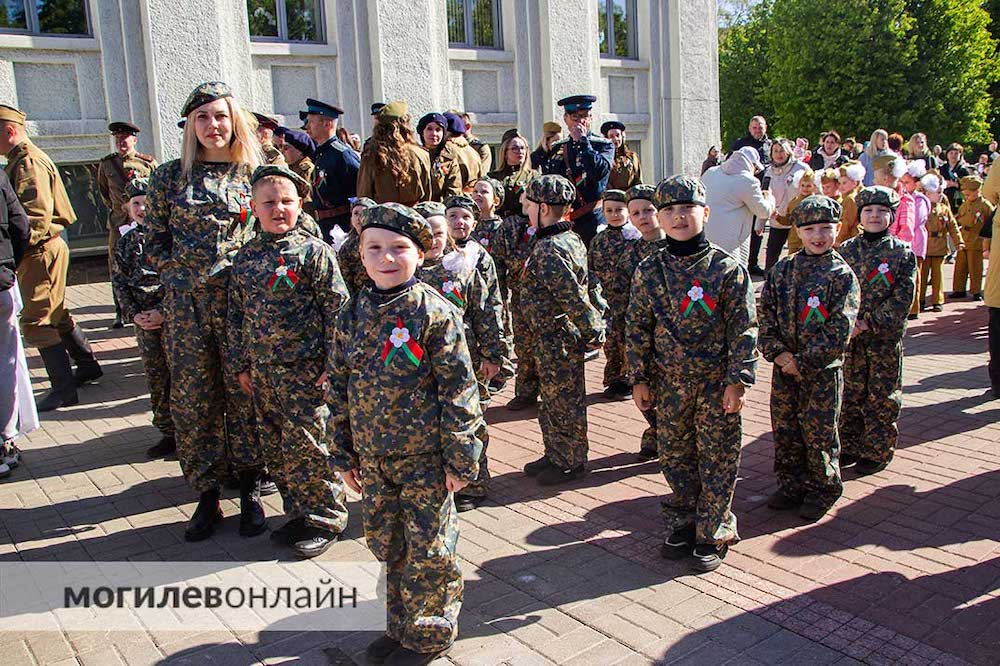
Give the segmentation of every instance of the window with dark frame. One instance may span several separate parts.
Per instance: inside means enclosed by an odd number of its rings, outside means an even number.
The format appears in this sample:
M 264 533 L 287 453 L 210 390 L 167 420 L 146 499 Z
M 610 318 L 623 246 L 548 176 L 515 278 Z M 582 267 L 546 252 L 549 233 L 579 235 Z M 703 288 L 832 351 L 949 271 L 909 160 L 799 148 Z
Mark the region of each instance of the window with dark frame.
M 637 59 L 636 34 L 637 29 L 636 18 L 636 0 L 597 0 L 598 8 L 598 37 L 601 57 L 632 59 Z
M 503 49 L 502 42 L 500 12 L 500 0 L 447 0 L 447 17 L 449 46 L 458 48 Z
M 87 0 L 0 0 L 0 33 L 26 34 L 66 36 L 91 36 Z
M 254 41 L 321 43 L 325 42 L 322 0 L 247 0 L 250 37 Z

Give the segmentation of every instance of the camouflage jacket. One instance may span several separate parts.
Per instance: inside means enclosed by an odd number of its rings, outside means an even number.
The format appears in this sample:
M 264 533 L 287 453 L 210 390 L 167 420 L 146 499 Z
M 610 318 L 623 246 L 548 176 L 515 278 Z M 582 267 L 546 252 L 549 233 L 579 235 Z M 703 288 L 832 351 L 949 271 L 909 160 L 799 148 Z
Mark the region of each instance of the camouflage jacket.
M 328 362 L 331 466 L 338 470 L 356 469 L 360 457 L 399 457 L 440 453 L 447 470 L 462 480 L 476 479 L 482 444 L 475 434 L 484 426 L 477 385 L 458 310 L 443 299 L 435 289 L 417 280 L 389 293 L 365 289 L 341 311 L 337 326 L 334 348 Z
M 296 227 L 283 234 L 261 233 L 238 252 L 234 260 L 229 289 L 228 325 L 232 344 L 230 362 L 238 371 L 247 370 L 251 364 L 293 364 L 298 362 L 326 358 L 332 347 L 337 313 L 349 297 L 332 248 L 312 235 Z
M 554 225 L 538 230 L 531 253 L 525 263 L 524 278 L 520 286 L 520 310 L 527 325 L 537 339 L 541 340 L 559 331 L 566 333 L 582 347 L 603 343 L 605 330 L 601 312 L 592 304 L 585 246 L 579 236 L 570 230 L 570 222 L 560 222 Z
M 629 244 L 622 256 L 620 263 L 620 269 L 623 275 L 627 277 L 630 287 L 636 270 L 641 262 L 649 256 L 666 247 L 666 239 L 663 238 L 652 241 L 647 241 L 641 238 L 637 242 Z
M 840 254 L 853 270 L 860 284 L 861 298 L 857 319 L 867 323 L 869 330 L 859 334 L 857 339 L 872 339 L 899 342 L 905 333 L 908 315 L 916 289 L 917 263 L 909 244 L 889 235 L 870 242 L 861 236 L 846 240 L 839 249 Z
M 533 246 L 535 234 L 526 217 L 519 215 L 514 215 L 505 219 L 491 241 L 491 256 L 495 263 L 499 281 L 509 298 L 509 307 L 513 310 L 520 301 L 520 286 L 524 273 L 524 266 Z
M 622 270 L 622 260 L 628 247 L 641 241 L 641 235 L 632 225 L 627 224 L 621 227 L 607 227 L 595 236 L 588 251 L 588 267 L 590 274 L 602 286 L 602 295 L 607 300 L 610 318 L 623 317 L 628 303 L 631 273 Z
M 503 221 L 498 217 L 485 218 L 478 221 L 470 237 L 489 252 L 492 253 L 493 238 L 498 232 Z
M 117 152 L 106 156 L 99 161 L 96 178 L 97 189 L 104 204 L 108 209 L 107 224 L 109 230 L 116 230 L 121 226 L 129 223 L 129 217 L 123 206 L 127 201 L 124 188 L 133 178 L 147 178 L 157 165 L 155 159 L 151 156 L 134 151 L 123 157 Z
M 122 312 L 123 319 L 130 322 L 138 312 L 159 308 L 163 297 L 163 288 L 158 274 L 150 269 L 144 257 L 145 231 L 142 225 L 138 226 L 121 236 L 115 245 L 113 257 L 111 281 L 114 293 Z
M 520 196 L 529 181 L 541 173 L 536 169 L 531 169 L 523 173 L 514 170 L 509 166 L 504 168 L 490 172 L 488 175 L 501 183 L 504 188 L 504 201 L 497 211 L 497 215 L 506 220 L 508 217 L 521 214 Z
M 653 253 L 641 262 L 633 279 L 626 324 L 626 347 L 629 366 L 634 383 L 647 383 L 658 377 L 721 378 L 726 385 L 737 384 L 749 386 L 754 383 L 758 354 L 756 349 L 757 327 L 753 284 L 747 271 L 730 255 L 714 245 L 690 256 L 677 256 L 667 251 Z
M 146 237 L 147 253 L 152 268 L 158 272 L 165 285 L 185 289 L 193 289 L 210 278 L 227 272 L 237 251 L 255 235 L 249 206 L 251 169 L 244 165 L 195 162 L 188 179 L 182 175 L 180 160 L 173 160 L 158 168 L 151 174 L 145 222 L 148 232 Z
M 782 259 L 768 272 L 761 295 L 758 310 L 760 351 L 769 362 L 784 352 L 791 352 L 803 376 L 842 366 L 857 315 L 860 301 L 860 289 L 854 273 L 838 252 L 831 251 L 821 255 L 811 255 L 803 251 Z
M 337 258 L 343 278 L 352 297 L 356 296 L 361 289 L 372 284 L 365 268 L 362 263 L 360 253 L 360 238 L 358 233 L 352 229 L 337 252 Z

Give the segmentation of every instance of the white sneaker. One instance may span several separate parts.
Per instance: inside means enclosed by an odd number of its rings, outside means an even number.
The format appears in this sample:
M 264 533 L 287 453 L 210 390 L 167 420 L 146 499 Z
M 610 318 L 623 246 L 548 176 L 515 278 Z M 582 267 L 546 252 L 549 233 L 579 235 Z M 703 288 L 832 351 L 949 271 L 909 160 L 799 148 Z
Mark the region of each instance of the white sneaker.
M 0 479 L 6 478 L 10 476 L 12 472 L 10 467 L 8 464 L 0 462 Z

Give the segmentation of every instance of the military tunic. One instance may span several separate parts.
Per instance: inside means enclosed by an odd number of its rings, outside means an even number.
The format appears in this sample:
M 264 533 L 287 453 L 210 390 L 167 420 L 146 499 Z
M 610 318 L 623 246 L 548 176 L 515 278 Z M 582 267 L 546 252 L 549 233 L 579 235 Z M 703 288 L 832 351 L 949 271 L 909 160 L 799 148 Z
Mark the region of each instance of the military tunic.
M 357 196 L 370 198 L 379 203 L 395 202 L 410 206 L 432 197 L 432 173 L 431 164 L 426 151 L 415 144 L 408 144 L 407 149 L 410 155 L 410 181 L 404 185 L 395 177 L 389 169 L 378 167 L 374 162 L 374 158 L 368 151 L 363 157 L 358 175 Z
M 609 226 L 595 236 L 588 251 L 588 272 L 601 285 L 602 293 L 608 305 L 605 322 L 606 326 L 606 336 L 604 351 L 606 359 L 603 382 L 605 386 L 626 381 L 625 352 L 625 315 L 629 297 L 631 274 L 620 270 L 620 264 L 628 246 L 641 241 L 641 234 L 630 223 L 617 227 Z
M 586 248 L 578 235 L 570 233 L 571 223 L 559 222 L 539 230 L 524 269 L 524 277 L 520 287 L 520 306 L 534 342 L 540 393 L 539 419 L 546 457 L 554 466 L 564 469 L 576 468 L 586 463 L 588 448 L 584 354 L 586 349 L 598 347 L 604 341 L 604 326 L 601 314 L 590 301 Z
M 352 297 L 356 297 L 360 290 L 372 284 L 365 268 L 361 261 L 360 248 L 360 235 L 352 229 L 337 252 L 337 258 L 344 281 Z
M 962 239 L 965 245 L 965 251 L 957 253 L 953 278 L 953 291 L 964 292 L 968 283 L 972 295 L 981 294 L 984 263 L 982 253 L 983 246 L 980 233 L 984 225 L 991 223 L 995 207 L 981 196 L 974 201 L 964 201 L 958 211 L 957 219 Z
M 158 309 L 162 314 L 163 287 L 158 274 L 152 270 L 145 256 L 145 227 L 139 224 L 119 238 L 112 259 L 112 269 L 111 278 L 113 290 L 124 320 L 132 321 L 137 313 Z M 166 351 L 165 338 L 167 324 L 165 320 L 160 329 L 147 330 L 135 325 L 135 335 L 143 363 L 153 416 L 153 424 L 165 437 L 173 437 L 175 431 L 170 408 L 170 374 Z
M 859 213 L 856 202 L 856 198 L 861 189 L 860 187 L 845 195 L 843 195 L 840 201 L 842 207 L 840 219 L 841 226 L 836 239 L 835 246 L 838 247 L 846 240 L 856 237 L 859 233 Z
M 539 393 L 537 368 L 533 340 L 520 306 L 521 300 L 520 286 L 525 272 L 525 264 L 533 246 L 536 228 L 531 227 L 526 217 L 515 215 L 505 219 L 491 243 L 491 255 L 496 265 L 498 277 L 502 285 L 506 285 L 509 296 L 508 311 L 510 315 L 513 347 L 517 360 L 515 375 L 515 395 L 534 403 Z
M 446 150 L 450 150 L 457 168 L 462 192 L 470 189 L 473 182 L 487 173 L 483 166 L 482 159 L 476 149 L 472 147 L 464 137 L 453 137 L 446 140 Z
M 673 493 L 664 505 L 668 532 L 694 523 L 698 544 L 726 544 L 738 541 L 737 522 L 731 511 L 740 459 L 742 426 L 740 413 L 725 414 L 722 397 L 728 385 L 750 386 L 755 382 L 757 329 L 753 284 L 746 269 L 720 248 L 710 245 L 690 256 L 676 256 L 667 250 L 654 253 L 641 262 L 634 277 L 628 306 L 627 341 L 629 364 L 635 382 L 649 385 L 655 404 L 660 465 Z
M 304 156 L 289 166 L 293 172 L 305 179 L 308 183 L 312 183 L 315 166 L 314 162 L 308 157 Z M 311 210 L 311 191 L 303 200 L 303 205 L 306 207 L 307 211 Z
M 903 353 L 902 340 L 906 330 L 907 318 L 916 288 L 917 262 L 909 244 L 888 234 L 872 241 L 863 236 L 847 240 L 838 251 L 854 271 L 861 286 L 861 300 L 857 320 L 865 322 L 869 328 L 851 339 L 844 365 L 844 390 L 839 433 L 842 452 L 868 461 L 885 462 L 891 460 L 898 437 L 897 423 L 902 401 L 902 373 Z
M 339 476 L 329 470 L 326 427 L 329 414 L 322 387 L 315 384 L 325 370 L 327 354 L 333 345 L 337 314 L 349 297 L 332 248 L 309 233 L 294 228 L 283 234 L 262 232 L 239 251 L 233 262 L 228 319 L 232 339 L 229 362 L 238 372 L 250 372 L 254 392 L 253 402 L 264 461 L 278 486 L 289 518 L 305 518 L 308 523 L 338 534 L 346 527 L 348 516 L 345 491 Z
M 467 140 L 470 146 L 476 151 L 479 156 L 481 164 L 481 174 L 486 174 L 491 170 L 493 160 L 492 151 L 489 145 L 477 137 Z
M 177 159 L 155 169 L 150 180 L 146 220 L 146 252 L 151 268 L 159 274 L 165 288 L 163 306 L 169 329 L 167 348 L 170 370 L 178 457 L 187 482 L 199 493 L 217 488 L 228 462 L 238 471 L 261 467 L 252 404 L 239 388 L 236 370 L 229 361 L 231 340 L 227 324 L 228 292 L 232 258 L 255 233 L 249 206 L 251 167 L 244 165 L 196 162 L 186 178 Z
M 926 224 L 927 237 L 926 256 L 921 268 L 921 278 L 918 284 L 922 285 L 924 293 L 920 293 L 920 300 L 924 301 L 926 286 L 930 282 L 932 289 L 931 305 L 943 305 L 945 301 L 943 286 L 943 260 L 949 253 L 948 240 L 949 236 L 956 250 L 963 242 L 956 221 L 946 198 L 942 197 L 937 203 L 932 203 Z
M 802 377 L 791 377 L 777 368 L 773 370 L 770 404 L 775 443 L 775 470 L 779 489 L 786 497 L 802 499 L 820 506 L 831 506 L 841 495 L 843 488 L 839 467 L 840 443 L 837 429 L 843 390 L 843 362 L 857 315 L 860 298 L 858 282 L 851 268 L 835 250 L 819 255 L 800 252 L 778 262 L 767 275 L 758 306 L 760 352 L 770 362 L 787 350 L 794 357 Z
M 615 151 L 607 187 L 611 189 L 626 191 L 633 186 L 642 183 L 640 160 L 638 154 L 624 147 Z
M 504 188 L 504 199 L 497 211 L 498 216 L 505 219 L 513 215 L 520 215 L 522 211 L 520 197 L 528 181 L 540 174 L 537 170 L 531 169 L 522 173 L 519 169 L 515 171 L 510 166 L 488 173 L 489 177 L 499 181 Z
M 358 187 L 360 162 L 356 152 L 337 138 L 333 137 L 318 145 L 312 157 L 315 167 L 313 171 L 311 201 L 312 213 L 322 230 L 324 240 L 329 241 L 329 233 L 334 225 L 340 226 L 343 231 L 350 231 L 350 198 L 356 196 Z
M 340 471 L 359 469 L 366 541 L 377 559 L 387 562 L 387 635 L 416 651 L 431 652 L 449 647 L 456 637 L 464 582 L 456 554 L 459 525 L 453 499 L 445 487 L 445 472 L 467 482 L 477 478 L 481 444 L 475 435 L 484 428 L 476 380 L 463 329 L 461 313 L 428 284 L 413 280 L 389 292 L 365 290 L 342 310 L 328 367 L 331 439 L 331 466 Z
M 261 147 L 264 159 L 264 164 L 273 165 L 284 165 L 285 161 L 281 152 L 271 143 L 261 143 Z
M 424 153 L 429 164 L 429 170 L 430 184 L 429 193 L 423 200 L 444 202 L 448 197 L 463 193 L 462 176 L 453 145 L 446 143 L 432 149 L 421 149 Z
M 541 167 L 542 173 L 546 175 L 552 174 L 565 176 L 576 187 L 577 197 L 572 207 L 570 218 L 574 225 L 574 229 L 588 246 L 599 226 L 605 223 L 603 213 L 597 204 L 608 186 L 608 180 L 614 155 L 614 146 L 612 142 L 596 134 L 590 134 L 577 141 L 567 138 L 552 144 L 553 152 L 545 161 Z
M 96 180 L 99 193 L 104 204 L 108 209 L 108 217 L 107 221 L 109 266 L 111 266 L 117 241 L 121 236 L 118 228 L 130 223 L 129 217 L 123 206 L 128 200 L 124 190 L 127 183 L 136 178 L 148 178 L 150 174 L 158 165 L 152 156 L 132 151 L 123 157 L 117 152 L 108 155 L 101 159 L 98 165 Z

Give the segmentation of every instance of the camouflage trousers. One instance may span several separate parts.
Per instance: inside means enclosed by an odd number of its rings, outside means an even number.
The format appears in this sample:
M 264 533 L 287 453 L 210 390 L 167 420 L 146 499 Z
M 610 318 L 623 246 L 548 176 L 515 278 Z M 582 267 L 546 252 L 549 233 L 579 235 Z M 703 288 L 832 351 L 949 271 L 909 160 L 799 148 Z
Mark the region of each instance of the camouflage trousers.
M 535 350 L 541 400 L 538 411 L 539 422 L 546 456 L 550 462 L 561 468 L 573 468 L 586 463 L 588 450 L 586 395 L 583 352 L 578 348 L 579 342 L 567 334 L 558 332 L 546 337 L 539 336 Z
M 669 378 L 654 389 L 659 440 L 658 452 L 661 469 L 673 492 L 662 505 L 668 532 L 690 524 L 695 524 L 697 544 L 730 544 L 739 541 L 736 518 L 731 511 L 741 453 L 742 424 L 740 414 L 726 414 L 723 409 L 724 381 L 716 372 L 715 376 L 689 375 Z
M 839 432 L 842 452 L 862 459 L 886 463 L 892 459 L 898 436 L 897 423 L 902 405 L 902 367 L 903 353 L 901 341 L 879 341 L 861 337 L 852 339 L 845 359 L 843 405 L 840 419 Z
M 603 350 L 606 358 L 603 379 L 604 387 L 616 382 L 627 382 L 626 372 L 625 345 L 625 317 L 623 312 L 621 315 L 609 316 L 606 321 L 606 337 Z
M 522 315 L 517 314 L 516 304 L 512 300 L 512 320 L 513 342 L 517 363 L 515 375 L 515 396 L 535 400 L 539 394 L 539 381 L 536 357 L 536 351 L 531 330 L 526 324 Z
M 482 428 L 475 434 L 483 444 L 479 460 L 479 470 L 477 478 L 471 482 L 457 494 L 471 497 L 483 497 L 487 496 L 491 476 L 489 470 L 487 452 L 489 441 L 489 431 L 484 421 Z M 484 412 L 490 401 L 489 387 L 481 370 L 482 359 L 476 352 L 471 355 L 480 392 L 480 402 Z
M 440 453 L 397 457 L 362 457 L 360 461 L 364 529 L 368 546 L 377 559 L 385 562 L 387 569 L 387 635 L 401 642 L 404 647 L 421 652 L 433 652 L 448 648 L 456 639 L 464 585 L 457 557 L 458 521 L 453 499 L 446 489 L 443 462 Z
M 322 386 L 316 386 L 316 381 L 324 372 L 323 359 L 290 365 L 253 363 L 251 367 L 257 430 L 264 462 L 276 483 L 281 494 L 286 515 L 290 518 L 304 518 L 313 525 L 338 534 L 345 529 L 348 519 L 344 486 L 338 474 L 329 467 L 326 426 L 329 416 Z
M 824 370 L 804 378 L 789 377 L 776 368 L 773 374 L 770 402 L 772 426 L 774 432 L 775 448 L 774 468 L 780 492 L 790 497 L 800 498 L 825 506 L 830 506 L 842 495 L 843 487 L 839 468 L 840 444 L 837 430 L 843 391 L 842 368 Z
M 201 492 L 216 488 L 230 465 L 237 471 L 261 468 L 261 463 L 251 401 L 240 389 L 235 371 L 225 362 L 227 347 L 227 280 L 218 280 L 193 290 L 167 287 L 163 305 L 168 324 L 167 354 L 171 377 L 171 408 L 174 420 L 178 457 L 186 480 L 194 490 Z
M 145 371 L 147 385 L 149 390 L 153 424 L 164 436 L 173 437 L 175 430 L 171 412 L 170 393 L 171 387 L 170 372 L 165 348 L 166 322 L 163 327 L 155 330 L 145 330 L 135 325 L 135 335 Z
M 659 441 L 657 425 L 656 410 L 654 405 L 654 407 L 642 412 L 641 413 L 647 422 L 648 426 L 644 431 L 641 437 L 640 451 L 658 452 Z

